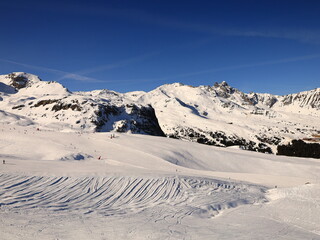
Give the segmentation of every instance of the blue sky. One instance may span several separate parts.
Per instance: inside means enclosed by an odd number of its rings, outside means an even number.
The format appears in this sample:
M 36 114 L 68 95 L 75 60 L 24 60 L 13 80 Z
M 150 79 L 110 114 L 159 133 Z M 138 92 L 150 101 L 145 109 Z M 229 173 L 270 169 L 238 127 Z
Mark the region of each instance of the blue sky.
M 73 91 L 83 91 L 106 88 L 121 92 L 140 90 L 149 91 L 163 84 L 177 82 L 193 85 L 212 85 L 216 82 L 226 81 L 231 85 L 243 91 L 268 92 L 276 94 L 286 94 L 320 87 L 320 1 L 314 0 L 297 1 L 293 0 L 261 1 L 236 0 L 214 1 L 172 1 L 163 0 L 141 1 L 137 0 L 79 1 L 31 1 L 1 0 L 0 5 L 0 64 L 1 74 L 17 71 L 29 72 L 38 75 L 44 80 L 56 80 Z

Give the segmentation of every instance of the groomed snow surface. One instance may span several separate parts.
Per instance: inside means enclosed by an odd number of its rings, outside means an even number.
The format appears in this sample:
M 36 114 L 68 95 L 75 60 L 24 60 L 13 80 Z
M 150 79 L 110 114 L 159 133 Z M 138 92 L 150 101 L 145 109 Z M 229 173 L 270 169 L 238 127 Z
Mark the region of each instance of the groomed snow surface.
M 29 126 L 10 125 L 10 121 L 1 121 L 0 130 L 0 239 L 320 239 L 320 161 L 315 159 L 293 158 L 250 152 L 232 148 L 220 148 L 160 137 L 116 133 L 114 138 L 110 139 L 111 133 L 56 132 Z M 2 116 L 8 120 L 11 116 Z

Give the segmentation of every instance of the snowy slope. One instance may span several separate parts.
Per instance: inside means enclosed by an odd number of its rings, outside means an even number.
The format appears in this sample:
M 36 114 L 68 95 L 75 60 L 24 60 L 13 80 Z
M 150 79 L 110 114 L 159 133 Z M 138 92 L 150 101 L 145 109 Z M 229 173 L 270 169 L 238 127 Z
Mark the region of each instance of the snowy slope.
M 177 239 L 319 239 L 319 181 L 320 162 L 314 159 L 295 158 L 283 157 L 239 150 L 219 148 L 166 138 L 143 135 L 117 134 L 115 138 L 110 139 L 111 133 L 82 133 L 39 130 L 33 125 L 23 126 L 0 124 L 0 159 L 5 159 L 6 163 L 0 165 L 0 236 L 5 239 Z

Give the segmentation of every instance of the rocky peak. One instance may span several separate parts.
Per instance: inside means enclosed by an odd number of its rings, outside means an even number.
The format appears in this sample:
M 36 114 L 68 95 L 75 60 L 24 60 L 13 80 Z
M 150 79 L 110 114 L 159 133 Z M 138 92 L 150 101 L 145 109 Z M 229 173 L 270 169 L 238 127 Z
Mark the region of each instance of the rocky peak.
M 11 86 L 17 89 L 19 89 L 23 88 L 27 86 L 28 80 L 24 75 L 17 75 L 14 73 L 10 73 L 9 75 L 8 73 L 8 78 L 11 80 L 10 83 Z
M 222 83 L 215 82 L 213 86 L 216 88 L 223 87 L 229 87 L 228 83 L 225 81 L 220 82 Z
M 228 85 L 228 83 L 224 81 L 220 82 L 222 83 L 218 83 L 216 82 L 213 87 L 214 87 L 216 92 L 219 97 L 228 98 L 229 98 L 231 94 L 233 94 L 236 90 L 236 89 Z
M 30 85 L 31 82 L 40 81 L 41 81 L 37 76 L 22 72 L 14 72 L 9 74 L 5 77 L 9 80 L 9 85 L 13 87 L 18 90 L 26 87 Z
M 229 86 L 227 82 L 226 81 L 222 81 L 220 84 L 220 86 L 226 87 Z

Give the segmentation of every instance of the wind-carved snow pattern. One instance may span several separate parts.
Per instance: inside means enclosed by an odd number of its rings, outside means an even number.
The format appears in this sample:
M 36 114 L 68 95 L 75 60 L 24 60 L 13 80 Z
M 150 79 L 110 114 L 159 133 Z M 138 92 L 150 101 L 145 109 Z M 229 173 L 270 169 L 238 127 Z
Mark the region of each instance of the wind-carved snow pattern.
M 59 211 L 80 212 L 87 214 L 94 212 L 107 216 L 114 215 L 127 214 L 133 212 L 140 212 L 146 209 L 157 206 L 168 207 L 174 207 L 177 215 L 174 217 L 184 217 L 189 215 L 201 217 L 214 217 L 224 210 L 246 204 L 262 203 L 266 201 L 264 196 L 265 188 L 253 185 L 229 182 L 219 180 L 198 178 L 182 177 L 145 178 L 131 177 L 60 177 L 38 176 L 28 176 L 0 174 L 0 205 L 1 209 L 19 209 L 23 210 L 38 209 L 53 211 Z

